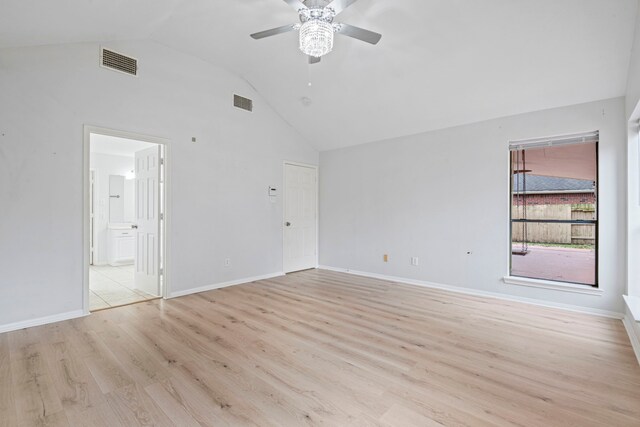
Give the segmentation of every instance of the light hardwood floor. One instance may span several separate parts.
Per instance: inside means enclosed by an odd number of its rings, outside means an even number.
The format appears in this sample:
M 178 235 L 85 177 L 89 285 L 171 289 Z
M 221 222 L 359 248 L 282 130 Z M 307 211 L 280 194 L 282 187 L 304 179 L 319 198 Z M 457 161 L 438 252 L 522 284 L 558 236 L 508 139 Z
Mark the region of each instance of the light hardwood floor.
M 129 426 L 144 425 L 213 426 L 388 425 L 405 426 L 640 426 L 640 370 L 620 321 L 486 298 L 474 297 L 325 271 L 314 270 L 165 301 L 157 300 L 99 312 L 87 317 L 0 335 L 0 426 Z

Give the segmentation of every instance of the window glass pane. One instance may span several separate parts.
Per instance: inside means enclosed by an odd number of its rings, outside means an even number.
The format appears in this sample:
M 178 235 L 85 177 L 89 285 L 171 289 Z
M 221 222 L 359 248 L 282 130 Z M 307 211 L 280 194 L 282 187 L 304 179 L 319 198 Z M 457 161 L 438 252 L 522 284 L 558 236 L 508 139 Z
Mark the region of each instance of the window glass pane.
M 596 180 L 596 143 L 585 143 L 583 144 L 577 144 L 545 147 L 541 148 L 533 148 L 513 151 L 512 157 L 514 169 L 514 173 L 526 173 L 529 175 L 533 175 L 594 181 Z
M 596 143 L 590 143 L 512 151 L 512 219 L 543 219 L 552 220 L 595 219 L 597 198 L 596 189 Z M 576 212 L 590 212 L 590 215 L 583 215 Z
M 525 149 L 511 152 L 511 185 L 512 193 L 511 220 L 525 220 L 528 222 L 512 222 L 512 266 L 511 275 L 541 279 L 596 285 L 596 255 L 597 215 L 597 143 L 576 144 Z M 592 221 L 592 223 L 580 223 L 583 221 Z M 562 223 L 545 221 L 563 221 Z
M 595 181 L 579 180 L 531 175 L 514 175 L 512 206 L 512 219 L 545 219 L 552 220 L 595 219 L 596 205 Z M 526 192 L 522 184 L 518 185 L 517 180 L 526 182 Z M 576 213 L 578 212 L 590 212 L 590 215 Z
M 538 279 L 559 281 L 590 285 L 596 285 L 596 259 L 595 246 L 592 241 L 589 236 L 595 236 L 595 225 L 578 225 L 583 229 L 578 232 L 585 234 L 585 244 L 555 244 L 551 243 L 517 242 L 512 242 L 512 262 L 511 275 Z

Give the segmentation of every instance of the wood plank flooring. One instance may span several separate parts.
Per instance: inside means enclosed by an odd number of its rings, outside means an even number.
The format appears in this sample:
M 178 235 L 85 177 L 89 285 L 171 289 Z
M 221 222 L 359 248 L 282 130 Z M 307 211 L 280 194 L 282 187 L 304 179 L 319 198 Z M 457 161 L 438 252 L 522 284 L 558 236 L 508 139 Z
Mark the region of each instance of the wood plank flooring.
M 85 318 L 0 334 L 0 426 L 303 426 L 640 426 L 640 370 L 620 321 L 504 301 L 428 289 L 321 270 L 313 270 L 165 301 L 157 300 L 99 312 Z

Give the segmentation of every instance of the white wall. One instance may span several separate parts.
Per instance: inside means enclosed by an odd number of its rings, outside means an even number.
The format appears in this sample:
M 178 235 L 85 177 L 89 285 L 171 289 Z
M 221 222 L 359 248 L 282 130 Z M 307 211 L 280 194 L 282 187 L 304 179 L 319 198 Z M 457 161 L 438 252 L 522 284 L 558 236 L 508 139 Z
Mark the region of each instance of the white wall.
M 108 48 L 139 58 L 140 72 L 138 78 L 99 68 L 99 46 L 92 43 L 0 50 L 0 152 L 0 272 L 0 326 L 26 320 L 72 312 L 82 307 L 83 247 L 83 125 L 87 124 L 162 137 L 170 140 L 169 162 L 171 167 L 171 227 L 169 234 L 172 258 L 168 260 L 169 279 L 174 292 L 226 281 L 282 271 L 282 199 L 273 205 L 267 198 L 268 185 L 282 186 L 283 159 L 318 164 L 318 154 L 302 137 L 280 118 L 244 80 L 210 64 L 152 42 L 108 42 Z M 232 108 L 233 93 L 254 98 L 254 113 Z M 223 267 L 225 257 L 232 258 L 232 267 Z
M 630 62 L 626 99 L 626 117 L 628 121 L 628 161 L 627 165 L 628 175 L 628 248 L 627 252 L 628 262 L 628 275 L 627 294 L 640 297 L 640 263 L 636 260 L 640 260 L 640 152 L 638 148 L 639 144 L 639 129 L 637 122 L 640 118 L 640 7 L 636 21 L 636 30 Z
M 95 235 L 94 250 L 94 264 L 99 265 L 108 263 L 107 240 L 107 227 L 109 222 L 109 205 L 110 201 L 109 180 L 109 175 L 116 175 L 127 176 L 134 168 L 134 157 L 130 157 L 98 153 L 90 153 L 90 167 L 95 170 L 94 196 L 95 202 L 94 231 Z M 125 179 L 124 186 L 124 222 L 133 222 L 135 202 L 133 191 L 134 189 L 134 179 Z
M 627 280 L 625 293 L 633 297 L 640 298 L 640 246 L 640 153 L 639 146 L 640 142 L 638 120 L 640 120 L 640 7 L 636 19 L 636 30 L 631 54 L 626 95 L 627 138 L 627 227 L 628 231 L 627 238 Z M 625 323 L 637 356 L 640 362 L 640 325 L 628 308 L 625 315 Z
M 640 7 L 638 7 L 636 18 L 636 23 L 635 34 L 631 54 L 626 95 L 626 106 L 627 116 L 629 117 L 635 114 L 637 117 L 640 113 L 636 112 L 640 98 Z
M 320 261 L 322 265 L 442 284 L 621 313 L 625 279 L 626 135 L 624 98 L 531 113 L 321 153 L 320 188 Z M 508 141 L 519 139 L 591 131 L 600 130 L 599 160 L 600 172 L 599 190 L 600 214 L 599 271 L 601 296 L 596 296 L 508 285 L 501 280 L 508 272 L 509 239 L 508 232 Z M 410 266 L 411 256 L 419 256 L 420 266 Z M 390 254 L 390 262 L 383 263 L 384 253 Z

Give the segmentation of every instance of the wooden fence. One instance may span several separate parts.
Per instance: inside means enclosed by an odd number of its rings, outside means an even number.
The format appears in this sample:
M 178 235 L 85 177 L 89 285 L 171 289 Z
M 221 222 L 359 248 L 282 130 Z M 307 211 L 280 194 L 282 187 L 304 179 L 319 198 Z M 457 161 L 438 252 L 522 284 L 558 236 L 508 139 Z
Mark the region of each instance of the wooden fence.
M 527 223 L 527 241 L 533 243 L 583 244 L 588 245 L 595 244 L 595 234 L 596 228 L 594 224 L 566 224 L 544 223 Z M 595 220 L 595 206 L 591 204 L 581 204 L 573 205 L 568 204 L 564 205 L 534 205 L 526 207 L 526 219 L 577 220 Z M 523 239 L 523 230 L 525 223 L 512 223 L 512 240 L 520 243 Z M 524 215 L 523 208 L 514 205 L 512 213 L 514 219 L 522 219 Z

